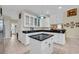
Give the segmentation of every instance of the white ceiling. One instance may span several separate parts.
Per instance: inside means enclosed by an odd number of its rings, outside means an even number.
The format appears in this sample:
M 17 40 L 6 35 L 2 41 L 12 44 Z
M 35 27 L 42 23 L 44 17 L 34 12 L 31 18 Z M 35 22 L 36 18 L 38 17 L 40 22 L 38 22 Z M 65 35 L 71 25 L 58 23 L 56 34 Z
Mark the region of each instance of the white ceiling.
M 33 13 L 37 15 L 43 15 L 47 14 L 47 11 L 50 15 L 57 16 L 61 16 L 59 15 L 63 14 L 63 11 L 64 13 L 67 9 L 71 8 L 74 8 L 79 7 L 79 6 L 75 5 L 61 5 L 61 7 L 63 8 L 59 9 L 58 8 L 60 5 L 2 5 L 3 10 L 3 14 L 6 15 L 10 16 L 16 19 L 18 18 L 19 11 L 20 13 L 22 10 L 26 10 Z

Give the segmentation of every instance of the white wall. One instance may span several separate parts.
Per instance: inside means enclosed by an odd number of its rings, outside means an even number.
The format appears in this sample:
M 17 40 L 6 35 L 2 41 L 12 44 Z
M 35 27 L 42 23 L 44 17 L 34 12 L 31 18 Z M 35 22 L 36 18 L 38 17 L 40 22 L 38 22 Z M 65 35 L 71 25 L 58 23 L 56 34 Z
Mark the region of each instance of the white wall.
M 79 26 L 78 28 L 74 27 L 75 28 L 65 27 L 64 25 L 64 27 L 67 31 L 66 32 L 66 36 L 70 38 L 79 38 Z M 67 17 L 67 12 L 65 11 L 63 18 L 63 24 L 69 23 L 73 21 L 74 22 L 79 22 L 79 7 L 77 10 L 77 16 L 75 16 Z
M 5 31 L 5 38 L 10 38 L 10 18 L 8 17 L 4 17 L 4 21 Z

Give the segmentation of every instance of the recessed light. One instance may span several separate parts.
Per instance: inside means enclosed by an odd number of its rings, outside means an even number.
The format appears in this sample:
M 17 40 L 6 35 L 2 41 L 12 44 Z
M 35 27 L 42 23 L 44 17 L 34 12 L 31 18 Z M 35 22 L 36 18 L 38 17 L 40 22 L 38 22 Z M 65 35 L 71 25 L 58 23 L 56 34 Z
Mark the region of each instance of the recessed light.
M 49 11 L 46 11 L 46 14 L 49 14 Z
M 59 5 L 58 9 L 62 9 L 61 5 L 60 7 Z

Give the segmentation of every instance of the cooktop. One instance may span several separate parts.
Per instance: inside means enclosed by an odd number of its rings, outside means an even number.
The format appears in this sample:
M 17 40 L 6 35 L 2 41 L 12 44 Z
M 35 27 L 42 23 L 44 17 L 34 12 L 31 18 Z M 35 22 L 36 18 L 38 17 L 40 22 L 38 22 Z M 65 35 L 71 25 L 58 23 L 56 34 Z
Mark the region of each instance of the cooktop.
M 48 34 L 40 33 L 42 34 L 37 34 L 29 36 L 29 37 L 37 40 L 42 41 L 49 38 L 53 36 L 54 35 Z

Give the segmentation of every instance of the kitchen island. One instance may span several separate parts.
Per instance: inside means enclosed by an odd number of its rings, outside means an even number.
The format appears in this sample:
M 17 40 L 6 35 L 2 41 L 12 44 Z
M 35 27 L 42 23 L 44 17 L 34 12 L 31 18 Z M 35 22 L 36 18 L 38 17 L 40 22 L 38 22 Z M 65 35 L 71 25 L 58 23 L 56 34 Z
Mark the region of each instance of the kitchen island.
M 65 34 L 66 30 L 64 29 L 61 30 L 37 30 L 27 31 L 23 31 L 21 32 L 25 34 L 23 35 L 25 35 L 27 39 L 24 41 L 25 43 L 23 44 L 27 44 L 25 45 L 29 44 L 29 37 L 27 36 L 32 35 L 43 33 L 55 35 L 53 36 L 54 40 L 53 39 L 54 43 L 55 43 L 63 45 L 65 44 Z M 26 41 L 28 42 L 26 43 L 25 41 Z
M 28 45 L 29 44 L 31 49 L 30 53 L 49 53 L 53 53 L 53 43 L 64 45 L 66 43 L 65 40 L 65 31 L 67 30 L 62 29 L 64 30 L 38 30 L 26 31 L 22 31 L 22 34 L 23 32 L 25 36 L 26 36 L 24 41 L 21 40 L 22 43 L 26 45 Z M 48 43 L 45 43 L 46 42 Z M 41 52 L 41 51 L 42 51 L 43 52 Z M 48 52 L 46 52 L 46 51 L 47 51 Z
M 53 35 L 42 33 L 38 34 L 37 34 L 29 36 L 30 38 L 30 49 L 31 47 L 30 53 L 33 54 L 49 54 L 53 53 Z

